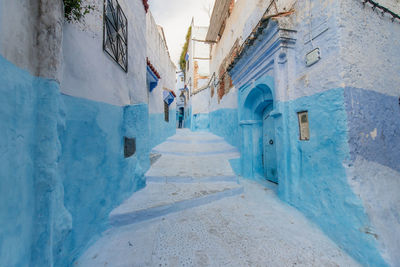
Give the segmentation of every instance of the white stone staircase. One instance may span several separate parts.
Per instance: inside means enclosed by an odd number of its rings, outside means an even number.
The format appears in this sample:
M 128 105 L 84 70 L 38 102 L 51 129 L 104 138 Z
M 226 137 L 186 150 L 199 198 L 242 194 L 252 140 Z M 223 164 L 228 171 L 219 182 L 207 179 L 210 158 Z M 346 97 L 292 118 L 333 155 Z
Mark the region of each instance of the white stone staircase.
M 236 148 L 226 143 L 222 138 L 206 132 L 191 132 L 187 130 L 178 130 L 177 134 L 170 138 L 165 142 L 155 147 L 152 153 L 161 155 L 146 174 L 147 186 L 142 190 L 135 193 L 122 204 L 110 213 L 109 220 L 112 226 L 117 227 L 148 220 L 171 213 L 206 204 L 223 198 L 237 195 L 243 193 L 243 188 L 238 182 L 238 178 L 233 171 L 229 163 L 229 159 L 238 158 L 239 154 Z

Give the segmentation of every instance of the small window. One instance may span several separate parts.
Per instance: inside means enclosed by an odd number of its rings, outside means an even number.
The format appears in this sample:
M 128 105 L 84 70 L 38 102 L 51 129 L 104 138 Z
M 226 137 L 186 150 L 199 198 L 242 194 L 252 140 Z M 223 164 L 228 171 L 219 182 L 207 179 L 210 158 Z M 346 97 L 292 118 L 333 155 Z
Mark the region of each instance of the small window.
M 128 26 L 127 19 L 119 4 L 117 0 L 104 0 L 103 27 L 103 50 L 123 69 L 126 73 L 128 70 Z
M 299 129 L 300 133 L 300 140 L 301 140 L 305 141 L 310 139 L 309 124 L 308 115 L 308 111 L 301 111 L 303 112 L 298 112 Z
M 165 101 L 164 104 L 164 109 L 165 121 L 168 122 L 169 122 L 169 106 Z
M 133 138 L 124 137 L 124 157 L 127 158 L 128 158 L 135 154 L 136 150 L 136 140 L 137 139 Z

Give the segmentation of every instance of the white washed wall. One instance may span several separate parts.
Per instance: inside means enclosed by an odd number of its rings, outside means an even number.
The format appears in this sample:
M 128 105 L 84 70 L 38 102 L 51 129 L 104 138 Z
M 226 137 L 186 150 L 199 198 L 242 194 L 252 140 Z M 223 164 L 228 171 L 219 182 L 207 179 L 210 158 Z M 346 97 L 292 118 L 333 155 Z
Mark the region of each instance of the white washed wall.
M 94 5 L 95 10 L 90 12 L 85 18 L 83 22 L 65 23 L 64 27 L 63 50 L 64 68 L 61 89 L 63 93 L 69 95 L 107 103 L 120 106 L 139 103 L 147 103 L 146 74 L 146 23 L 145 10 L 141 1 L 118 0 L 128 20 L 128 71 L 127 73 L 103 51 L 103 0 L 89 0 L 90 4 Z
M 39 1 L 23 0 L 0 0 L 0 54 L 20 68 L 28 71 L 33 75 L 60 80 L 61 50 L 63 10 L 62 0 L 43 0 Z
M 171 60 L 169 55 L 167 46 L 163 38 L 161 29 L 159 27 L 156 23 L 152 15 L 149 10 L 146 17 L 147 25 L 146 37 L 147 41 L 147 56 L 152 64 L 158 72 L 160 74 L 161 78 L 158 83 L 157 87 L 152 90 L 149 94 L 149 113 L 164 113 L 163 94 L 164 87 L 173 91 L 176 87 L 176 68 Z M 170 109 L 175 109 L 176 105 L 176 98 L 175 101 L 170 105 Z
M 246 39 L 260 20 L 272 1 L 270 0 L 237 0 L 231 14 L 227 19 L 224 31 L 220 39 L 217 43 L 212 45 L 211 53 L 210 72 L 210 76 L 215 72 L 218 77 L 219 72 L 219 68 L 222 62 L 231 50 L 236 40 L 239 39 L 239 45 L 241 45 Z M 210 103 L 210 112 L 221 108 L 237 108 L 237 91 L 235 88 L 231 88 L 228 94 L 223 97 L 218 104 L 218 96 L 216 90 Z M 278 13 L 290 10 L 295 1 L 293 0 L 282 0 L 277 2 Z M 277 13 L 276 9 L 272 6 L 271 13 Z
M 209 107 L 210 95 L 210 91 L 207 89 L 204 90 L 199 92 L 192 96 L 192 112 L 194 116 L 194 114 L 203 113 L 209 113 Z

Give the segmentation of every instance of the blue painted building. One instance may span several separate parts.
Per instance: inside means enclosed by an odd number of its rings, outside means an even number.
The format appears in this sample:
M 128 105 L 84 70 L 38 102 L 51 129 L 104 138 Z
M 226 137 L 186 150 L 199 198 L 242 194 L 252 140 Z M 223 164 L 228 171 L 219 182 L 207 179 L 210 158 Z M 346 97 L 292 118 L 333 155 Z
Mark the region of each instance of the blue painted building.
M 108 213 L 134 192 L 144 187 L 146 183 L 144 175 L 150 165 L 149 155 L 151 148 L 175 132 L 175 110 L 173 102 L 160 110 L 155 108 L 154 102 L 163 102 L 162 89 L 154 88 L 150 91 L 147 85 L 149 72 L 146 56 L 152 57 L 156 51 L 148 49 L 146 41 L 146 17 L 147 7 L 142 0 L 131 1 L 119 0 L 120 8 L 112 8 L 116 1 L 106 1 L 106 17 L 114 12 L 124 12 L 126 20 L 118 21 L 120 43 L 119 54 L 112 49 L 114 44 L 107 34 L 106 19 L 103 15 L 103 0 L 95 3 L 100 5 L 87 15 L 87 20 L 68 22 L 64 21 L 62 1 L 1 1 L 0 50 L 0 153 L 1 159 L 0 170 L 0 266 L 69 266 L 108 226 Z M 160 66 L 158 84 L 171 89 L 175 88 L 175 69 L 171 70 L 172 76 Z M 152 60 L 153 65 L 162 66 L 157 60 Z M 166 123 L 166 111 L 172 119 Z M 158 53 L 168 55 L 167 50 Z
M 240 173 L 243 177 L 262 181 L 267 180 L 276 184 L 279 197 L 297 208 L 318 225 L 333 240 L 364 266 L 400 266 L 399 250 L 400 230 L 400 169 L 400 86 L 400 53 L 400 20 L 398 16 L 400 8 L 390 1 L 386 1 L 386 6 L 373 1 L 291 1 L 261 1 L 257 4 L 239 0 L 229 6 L 225 0 L 217 0 L 214 7 L 219 13 L 213 14 L 206 40 L 215 43 L 212 48 L 211 73 L 215 78 L 210 82 L 211 100 L 209 118 L 211 131 L 237 146 L 241 150 Z

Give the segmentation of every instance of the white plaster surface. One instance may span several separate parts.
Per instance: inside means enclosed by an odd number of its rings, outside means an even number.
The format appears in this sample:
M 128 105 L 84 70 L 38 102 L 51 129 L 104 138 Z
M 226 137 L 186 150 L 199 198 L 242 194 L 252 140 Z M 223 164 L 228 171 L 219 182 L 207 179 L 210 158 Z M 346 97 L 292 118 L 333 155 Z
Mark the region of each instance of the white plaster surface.
M 361 1 L 341 1 L 340 18 L 340 51 L 343 62 L 343 78 L 346 86 L 361 88 L 375 91 L 389 95 L 398 97 L 400 93 L 400 62 L 398 59 L 400 56 L 400 20 L 392 22 L 390 16 L 382 16 L 378 9 L 374 10 L 368 5 L 364 7 Z M 379 1 L 385 6 L 390 7 L 400 15 L 400 4 L 398 0 Z
M 248 35 L 255 26 L 272 0 L 239 0 L 235 2 L 231 15 L 227 18 L 224 31 L 220 39 L 216 44 L 212 45 L 211 56 L 212 60 L 210 66 L 210 73 L 214 73 L 219 74 L 219 67 L 225 57 L 227 56 L 236 40 L 239 39 L 239 44 L 242 44 Z
M 250 181 L 240 181 L 245 190 L 243 194 L 223 198 L 204 205 L 167 214 L 134 224 L 112 228 L 104 233 L 102 237 L 75 262 L 75 266 L 207 266 L 310 266 L 359 266 L 356 262 L 341 250 L 314 225 L 308 222 L 301 213 L 281 202 L 272 190 Z M 151 184 L 141 192 L 140 201 L 134 201 L 134 196 L 115 211 L 128 212 L 135 203 L 142 208 L 155 205 L 151 200 L 161 205 L 184 199 L 202 195 L 202 191 L 218 191 L 239 186 L 235 183 L 225 183 L 203 184 L 198 181 L 190 184 L 161 184 L 157 186 Z M 185 131 L 178 131 L 175 140 L 189 141 L 193 143 L 220 139 L 208 133 L 195 134 Z M 171 150 L 178 150 L 174 142 L 167 142 Z M 198 168 L 181 156 L 182 160 L 194 169 Z M 205 176 L 210 175 L 203 169 L 198 169 Z M 169 168 L 155 165 L 151 169 Z M 173 193 L 183 194 L 174 199 Z M 221 154 L 220 162 L 227 161 Z M 168 167 L 177 171 L 175 164 Z
M 273 3 L 271 7 L 271 0 L 237 0 L 234 5 L 232 12 L 225 22 L 225 28 L 221 37 L 217 42 L 218 43 L 212 45 L 211 53 L 210 72 L 210 76 L 214 73 L 218 76 L 220 75 L 219 70 L 222 63 L 229 53 L 237 40 L 240 47 L 246 39 L 251 33 L 266 11 L 269 6 L 270 8 L 268 14 L 276 14 L 276 13 L 289 11 L 296 1 L 290 0 L 275 1 L 276 7 Z M 237 108 L 237 89 L 233 87 L 230 90 L 228 94 L 224 95 L 222 99 L 218 101 L 217 87 L 213 97 L 210 102 L 210 112 L 224 108 Z
M 61 0 L 41 0 L 39 1 L 25 0 L 12 1 L 8 0 L 0 0 L 0 54 L 7 59 L 19 67 L 30 72 L 33 75 L 59 80 L 61 75 L 60 70 L 62 55 L 61 57 L 62 41 L 63 6 Z
M 37 48 L 35 52 L 37 56 L 38 66 L 37 75 L 43 77 L 53 79 L 60 81 L 62 76 L 62 42 L 63 36 L 64 8 L 62 0 L 40 0 L 38 17 L 39 16 L 38 24 L 36 25 L 37 33 L 37 38 L 36 40 Z
M 210 45 L 204 42 L 208 28 L 203 26 L 196 26 L 193 19 L 191 25 L 192 28 L 190 40 L 188 46 L 188 58 L 186 74 L 185 79 L 185 83 L 188 87 L 191 93 L 196 90 L 200 88 L 207 82 L 203 81 L 203 84 L 198 83 L 197 88 L 194 88 L 195 73 L 194 72 L 194 62 L 196 61 L 198 65 L 198 74 L 201 76 L 209 76 L 209 65 L 210 49 Z
M 193 114 L 202 113 L 209 113 L 210 89 L 208 88 L 197 93 L 192 96 L 192 112 Z
M 400 0 L 375 0 L 376 2 L 392 11 L 397 14 L 400 14 Z
M 176 73 L 176 88 L 175 93 L 178 95 L 180 93 L 180 89 L 184 89 L 184 73 L 181 71 L 180 71 Z
M 400 211 L 400 173 L 390 168 L 375 162 L 371 162 L 366 160 L 361 157 L 357 157 L 352 167 L 348 168 L 349 183 L 352 187 L 354 191 L 362 200 L 367 213 L 375 229 L 363 229 L 375 235 L 385 258 L 393 266 L 400 266 L 400 215 L 398 211 Z
M 0 0 L 0 29 L 1 33 L 0 38 L 0 49 L 1 55 L 22 69 L 28 70 L 31 74 L 35 75 L 36 71 L 37 63 L 35 51 L 37 34 L 35 26 L 38 22 L 38 16 L 39 4 L 29 0 L 18 1 Z M 12 27 L 9 25 L 15 25 Z
M 223 59 L 227 56 L 236 40 L 239 39 L 239 46 L 243 43 L 250 34 L 272 2 L 271 0 L 237 0 L 234 5 L 231 15 L 228 17 L 223 34 L 218 42 L 212 46 L 211 58 L 212 57 L 210 73 L 216 72 L 218 74 L 219 67 Z M 275 1 L 277 5 L 277 10 L 274 5 L 270 10 L 269 14 L 288 11 L 293 6 L 294 0 L 283 0 L 279 1 Z
M 216 87 L 212 98 L 210 100 L 210 106 L 209 108 L 210 112 L 220 109 L 226 108 L 227 109 L 236 109 L 238 106 L 238 91 L 234 85 L 225 96 L 218 102 L 218 95 Z
M 103 0 L 91 0 L 90 3 L 94 5 L 95 9 L 85 16 L 85 18 L 82 22 L 64 23 L 63 52 L 63 78 L 61 84 L 61 91 L 65 94 L 74 96 L 121 106 L 140 103 L 148 103 L 148 91 L 146 87 L 146 20 L 144 8 L 141 1 L 136 1 L 120 0 L 119 3 L 128 20 L 128 74 L 103 51 Z
M 288 81 L 289 89 L 284 94 L 285 87 L 279 88 L 281 96 L 281 101 L 287 101 L 337 88 L 344 86 L 343 80 L 341 76 L 342 66 L 339 56 L 340 45 L 338 33 L 339 7 L 341 1 L 326 1 L 322 2 L 304 1 L 297 1 L 294 7 L 296 11 L 291 17 L 293 24 L 293 28 L 297 31 L 295 35 L 296 41 L 294 53 L 288 53 L 288 61 L 295 59 L 295 65 L 287 66 L 285 71 L 277 73 L 278 79 L 284 72 L 288 77 Z M 306 66 L 305 57 L 308 53 L 318 47 L 321 51 L 321 59 L 316 63 L 310 66 Z M 313 41 L 310 43 L 310 36 L 313 36 Z M 292 71 L 294 66 L 296 71 Z M 279 71 L 276 67 L 274 71 Z
M 161 77 L 156 88 L 155 88 L 148 94 L 149 98 L 149 113 L 153 114 L 164 113 L 163 89 L 175 90 L 176 86 L 176 68 L 171 59 L 168 51 L 168 47 L 161 27 L 157 25 L 150 11 L 146 15 L 146 38 L 147 50 L 146 55 Z M 176 99 L 170 106 L 170 108 L 175 109 L 176 103 Z

